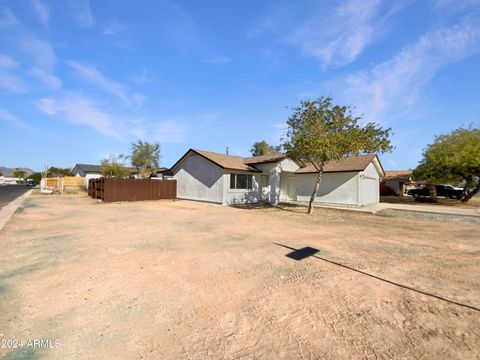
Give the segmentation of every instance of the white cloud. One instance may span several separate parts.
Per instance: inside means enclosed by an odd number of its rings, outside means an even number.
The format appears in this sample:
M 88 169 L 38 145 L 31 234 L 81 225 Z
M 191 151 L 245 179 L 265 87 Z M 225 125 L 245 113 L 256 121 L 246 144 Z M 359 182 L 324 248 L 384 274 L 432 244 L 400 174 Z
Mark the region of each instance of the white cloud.
M 358 104 L 358 108 L 374 121 L 381 121 L 409 110 L 419 103 L 420 92 L 423 87 L 430 82 L 437 72 L 441 70 L 444 66 L 461 60 L 480 51 L 480 28 L 477 23 L 471 23 L 467 21 L 452 27 L 428 33 L 419 38 L 415 43 L 405 48 L 389 60 L 374 66 L 370 71 L 361 71 L 346 78 L 347 85 L 341 85 L 347 89 L 347 95 L 354 103 Z
M 153 129 L 152 134 L 155 139 L 156 140 L 162 143 L 180 143 L 184 142 L 185 138 L 185 128 L 182 122 L 175 120 L 163 120 L 153 125 Z
M 0 69 L 0 88 L 2 88 L 15 93 L 24 93 L 28 91 L 28 88 L 24 81 L 18 77 L 14 75 L 9 73 L 3 72 Z
M 103 34 L 109 36 L 114 36 L 124 32 L 127 29 L 115 19 L 112 19 L 108 24 L 108 25 L 103 28 Z
M 35 68 L 31 69 L 30 74 L 33 76 L 42 83 L 48 87 L 55 90 L 59 89 L 62 85 L 62 81 L 57 77 L 54 75 L 39 68 L 35 67 Z
M 15 60 L 8 56 L 1 54 L 0 55 L 0 68 L 5 68 L 10 69 L 18 67 L 18 63 Z
M 142 100 L 137 97 L 136 100 L 131 98 L 128 93 L 128 88 L 124 85 L 112 80 L 107 78 L 98 70 L 92 65 L 87 64 L 83 64 L 73 61 L 69 62 L 70 67 L 74 69 L 80 77 L 81 77 L 86 81 L 98 87 L 104 91 L 121 99 L 127 104 L 131 104 L 132 101 Z
M 380 38 L 385 32 L 391 21 L 392 16 L 402 9 L 410 4 L 412 0 L 405 0 L 401 2 L 387 2 L 380 0 L 346 0 L 344 1 L 314 2 L 303 4 L 295 3 L 295 6 L 285 6 L 260 19 L 247 33 L 247 37 L 252 38 L 268 33 L 273 33 L 284 43 L 291 45 L 299 49 L 303 54 L 318 59 L 323 68 L 332 67 L 340 67 L 355 61 L 365 49 Z
M 209 64 L 226 64 L 231 62 L 231 60 L 229 57 L 223 56 L 211 56 L 213 57 L 206 58 L 201 60 L 201 62 Z
M 71 2 L 72 10 L 74 14 L 74 17 L 76 21 L 78 26 L 84 28 L 90 28 L 94 25 L 94 21 L 89 2 L 88 0 L 76 0 Z
M 55 53 L 51 44 L 47 42 L 34 37 L 22 37 L 18 43 L 19 47 L 25 52 L 29 54 L 36 65 L 41 68 L 51 70 L 54 66 L 56 62 L 56 57 Z
M 24 122 L 6 110 L 0 108 L 0 120 L 5 122 L 15 127 L 26 130 L 31 130 L 31 128 Z
M 39 0 L 32 0 L 33 11 L 34 10 L 38 17 L 39 22 L 44 26 L 48 26 L 49 20 L 49 10 L 46 4 L 45 4 Z
M 147 99 L 148 98 L 144 95 L 140 93 L 134 93 L 131 98 L 132 100 L 137 106 L 141 107 L 143 104 Z
M 19 67 L 18 63 L 10 57 L 2 54 L 0 54 L 0 87 L 9 91 L 17 93 L 22 93 L 27 91 L 27 87 L 23 80 L 12 72 L 13 69 Z
M 51 98 L 42 98 L 36 102 L 37 107 L 44 113 L 51 116 L 56 115 L 61 115 L 62 118 L 66 118 L 70 123 L 83 125 L 89 127 L 98 132 L 111 137 L 121 140 L 122 138 L 118 131 L 114 117 L 107 113 L 98 109 L 97 108 L 92 101 L 84 97 L 77 96 L 58 100 Z
M 435 0 L 433 2 L 433 6 L 437 11 L 451 13 L 456 13 L 476 8 L 480 8 L 480 0 Z
M 333 13 L 326 16 L 323 12 L 320 18 L 315 16 L 305 23 L 298 29 L 288 36 L 287 41 L 292 44 L 297 46 L 306 54 L 318 58 L 321 62 L 323 66 L 341 66 L 354 61 L 371 42 L 375 31 L 375 25 L 373 21 L 378 14 L 379 10 L 380 0 L 349 0 L 334 8 Z
M 149 82 L 153 81 L 153 80 L 147 73 L 146 69 L 143 69 L 141 73 L 139 74 L 134 75 L 130 77 L 135 83 L 142 85 Z
M 6 28 L 16 26 L 19 22 L 15 16 L 13 14 L 8 8 L 4 8 L 1 12 L 0 19 L 0 28 Z

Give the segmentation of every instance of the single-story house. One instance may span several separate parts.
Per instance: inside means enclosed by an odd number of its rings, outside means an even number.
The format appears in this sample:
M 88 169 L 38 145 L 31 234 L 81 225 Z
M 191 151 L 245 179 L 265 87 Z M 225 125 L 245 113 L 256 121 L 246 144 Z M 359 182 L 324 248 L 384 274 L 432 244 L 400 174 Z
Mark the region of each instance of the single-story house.
M 385 171 L 385 175 L 383 179 L 383 183 L 391 188 L 395 192 L 400 196 L 404 195 L 406 191 L 406 186 L 413 183 L 412 170 L 398 170 L 396 171 Z
M 88 189 L 88 184 L 90 179 L 99 178 L 103 176 L 102 173 L 101 166 L 99 165 L 81 164 L 76 164 L 72 170 L 71 172 L 73 176 L 80 176 L 85 178 L 85 185 Z
M 295 163 L 284 154 L 276 154 L 252 157 L 245 157 L 235 156 L 194 149 L 190 149 L 172 166 L 171 171 L 173 178 L 177 180 L 177 198 L 225 204 L 265 201 L 274 204 L 281 202 L 308 202 L 313 189 L 317 174 L 313 166 Z M 373 154 L 348 157 L 338 161 L 329 162 L 325 167 L 320 190 L 315 199 L 315 203 L 350 206 L 360 206 L 379 202 L 379 179 L 384 176 L 384 171 L 377 156 Z

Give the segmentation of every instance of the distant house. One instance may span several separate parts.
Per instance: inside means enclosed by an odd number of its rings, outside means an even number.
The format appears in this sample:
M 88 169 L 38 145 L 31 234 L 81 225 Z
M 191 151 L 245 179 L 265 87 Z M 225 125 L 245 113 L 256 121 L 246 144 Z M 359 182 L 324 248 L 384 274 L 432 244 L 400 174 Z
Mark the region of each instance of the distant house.
M 73 176 L 80 176 L 85 178 L 85 185 L 88 189 L 88 184 L 89 180 L 95 178 L 99 178 L 103 176 L 102 174 L 101 167 L 100 165 L 80 164 L 76 164 L 72 170 L 71 172 Z
M 281 202 L 307 202 L 313 189 L 317 173 L 313 166 L 306 164 L 298 164 L 290 159 L 284 154 L 276 154 L 253 157 L 244 157 L 221 154 L 202 150 L 190 149 L 170 168 L 173 178 L 177 180 L 177 194 L 178 198 L 227 204 L 264 201 L 274 204 Z M 373 154 L 347 157 L 341 160 L 329 162 L 325 168 L 320 190 L 315 199 L 315 203 L 351 206 L 360 206 L 379 202 L 379 181 L 385 174 L 377 156 Z
M 402 197 L 405 193 L 406 186 L 413 183 L 412 170 L 399 170 L 395 171 L 385 171 L 385 176 L 383 179 L 384 184 L 390 187 L 398 195 Z

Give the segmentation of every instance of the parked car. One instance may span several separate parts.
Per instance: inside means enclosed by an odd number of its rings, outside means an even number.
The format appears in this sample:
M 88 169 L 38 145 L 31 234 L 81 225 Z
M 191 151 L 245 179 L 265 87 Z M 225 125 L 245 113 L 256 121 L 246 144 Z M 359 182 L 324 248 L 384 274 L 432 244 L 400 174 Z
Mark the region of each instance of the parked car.
M 32 179 L 27 179 L 26 182 L 26 186 L 34 186 L 36 185 L 34 180 Z
M 453 199 L 459 199 L 463 196 L 465 192 L 464 188 L 456 187 L 449 185 L 435 185 L 436 192 L 437 196 L 447 197 Z M 425 186 L 421 188 L 412 189 L 408 190 L 407 194 L 415 197 L 416 198 L 422 196 L 430 196 L 429 186 Z
M 398 196 L 398 194 L 389 186 L 383 183 L 380 183 L 380 196 Z

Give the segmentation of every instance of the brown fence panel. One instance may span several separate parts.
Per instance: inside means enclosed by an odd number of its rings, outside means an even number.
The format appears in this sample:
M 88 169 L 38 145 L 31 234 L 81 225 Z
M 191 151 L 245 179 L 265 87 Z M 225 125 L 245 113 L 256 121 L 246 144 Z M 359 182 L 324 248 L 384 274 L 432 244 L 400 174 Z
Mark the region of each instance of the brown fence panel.
M 106 178 L 100 178 L 98 179 L 91 179 L 89 182 L 89 195 L 93 198 L 100 199 L 106 202 L 125 201 L 138 201 L 147 200 L 170 199 L 176 199 L 176 180 L 163 180 L 141 179 L 128 179 Z

